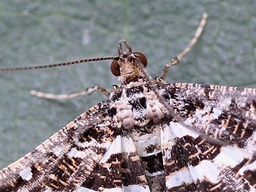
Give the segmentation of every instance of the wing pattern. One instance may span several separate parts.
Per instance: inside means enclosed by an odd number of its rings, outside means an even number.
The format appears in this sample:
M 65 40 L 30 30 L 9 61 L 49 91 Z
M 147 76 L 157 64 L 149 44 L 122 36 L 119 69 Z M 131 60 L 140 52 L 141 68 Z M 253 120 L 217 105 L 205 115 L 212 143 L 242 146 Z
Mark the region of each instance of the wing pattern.
M 112 92 L 109 99 L 96 105 L 81 115 L 47 140 L 33 151 L 14 163 L 3 169 L 0 173 L 0 191 L 7 191 L 124 191 L 256 191 L 256 135 L 255 131 L 256 123 L 256 89 L 241 88 L 207 85 L 180 83 L 157 85 L 157 90 L 177 115 L 173 116 L 156 97 L 149 86 L 145 84 L 137 85 L 133 83 L 119 87 Z M 179 122 L 177 117 L 181 117 L 183 121 Z

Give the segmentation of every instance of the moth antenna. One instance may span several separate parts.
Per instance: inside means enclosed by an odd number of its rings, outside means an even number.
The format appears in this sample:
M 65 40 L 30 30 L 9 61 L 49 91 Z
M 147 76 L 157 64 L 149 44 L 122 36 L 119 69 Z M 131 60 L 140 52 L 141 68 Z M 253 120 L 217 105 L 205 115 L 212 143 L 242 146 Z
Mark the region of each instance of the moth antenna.
M 164 79 L 165 79 L 168 72 L 171 66 L 178 64 L 182 59 L 184 56 L 190 52 L 192 48 L 197 42 L 197 41 L 201 35 L 206 24 L 208 15 L 209 14 L 205 13 L 202 16 L 202 18 L 193 38 L 190 42 L 188 46 L 184 49 L 182 53 L 175 57 L 167 64 L 166 65 L 161 75 L 161 78 Z
M 65 62 L 53 64 L 44 65 L 32 66 L 16 67 L 4 68 L 0 68 L 0 71 L 11 71 L 26 70 L 41 69 L 57 67 L 64 66 L 79 64 L 89 62 L 94 62 L 108 60 L 117 60 L 120 58 L 116 56 L 109 56 L 111 57 L 106 57 L 92 58 L 88 58 L 77 60 Z

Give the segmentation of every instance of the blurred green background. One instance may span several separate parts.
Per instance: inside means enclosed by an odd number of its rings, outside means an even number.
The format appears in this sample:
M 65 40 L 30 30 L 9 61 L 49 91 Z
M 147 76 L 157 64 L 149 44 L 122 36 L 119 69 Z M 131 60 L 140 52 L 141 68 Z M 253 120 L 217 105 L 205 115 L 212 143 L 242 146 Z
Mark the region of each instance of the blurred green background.
M 167 78 L 167 82 L 189 82 L 233 86 L 256 87 L 256 76 L 255 47 L 256 39 L 256 1 L 252 0 L 244 1 L 218 1 L 214 0 L 202 1 L 173 0 L 151 1 L 140 0 L 122 1 L 111 0 L 105 1 L 93 0 L 64 0 L 60 1 L 40 0 L 35 1 L 29 0 L 5 0 L 0 2 L 0 67 L 23 66 L 55 63 L 96 56 L 117 56 L 117 44 L 120 39 L 126 39 L 135 51 L 143 51 L 148 58 L 148 71 L 152 77 L 160 75 L 165 63 L 182 51 L 193 37 L 203 13 L 207 12 L 209 16 L 205 31 L 197 44 L 179 65 L 172 67 Z M 36 98 L 29 94 L 30 90 L 34 89 L 39 91 L 60 94 L 77 92 L 91 86 L 99 85 L 111 91 L 112 84 L 120 84 L 109 70 L 109 62 L 90 63 L 74 66 L 30 71 L 0 72 L 0 168 L 5 166 L 23 156 L 65 125 L 90 107 L 105 99 L 105 96 L 99 93 L 71 100 L 59 101 L 53 101 Z

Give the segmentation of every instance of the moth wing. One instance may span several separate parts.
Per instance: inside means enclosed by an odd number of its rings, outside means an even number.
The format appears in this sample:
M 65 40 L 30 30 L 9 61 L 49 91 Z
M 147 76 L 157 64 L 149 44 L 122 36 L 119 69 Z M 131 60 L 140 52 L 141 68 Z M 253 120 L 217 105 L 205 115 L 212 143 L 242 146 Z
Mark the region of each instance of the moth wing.
M 161 135 L 161 144 L 163 155 L 164 168 L 166 175 L 166 186 L 168 190 L 183 191 L 194 191 L 198 190 L 203 191 L 217 191 L 221 190 L 236 191 L 255 191 L 256 177 L 256 144 L 255 140 L 256 132 L 256 89 L 241 88 L 182 83 L 184 84 L 170 84 L 165 86 L 165 98 L 169 94 L 168 102 L 177 114 L 184 117 L 184 122 L 180 123 L 171 121 L 164 126 Z

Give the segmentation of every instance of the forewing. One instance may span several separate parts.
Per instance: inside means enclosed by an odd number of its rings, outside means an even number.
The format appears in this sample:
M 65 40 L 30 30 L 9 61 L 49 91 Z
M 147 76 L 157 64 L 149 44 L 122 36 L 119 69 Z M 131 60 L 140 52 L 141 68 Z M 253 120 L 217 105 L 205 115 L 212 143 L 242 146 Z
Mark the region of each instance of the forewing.
M 256 89 L 240 88 L 192 84 L 171 84 L 165 85 L 161 90 L 162 94 L 178 116 L 183 118 L 183 123 L 172 121 L 163 126 L 161 137 L 164 168 L 166 175 L 166 186 L 168 190 L 177 191 L 255 191 L 256 181 L 256 114 L 255 110 L 256 106 Z
M 97 105 L 96 105 L 63 128 L 44 142 L 33 151 L 14 163 L 0 171 L 0 191 L 43 191 L 47 190 L 51 191 L 73 191 L 80 187 L 82 183 L 88 180 L 104 154 L 107 150 L 117 135 L 119 134 L 118 129 L 113 128 L 110 121 L 111 117 L 108 110 L 109 109 L 108 102 L 103 102 Z

